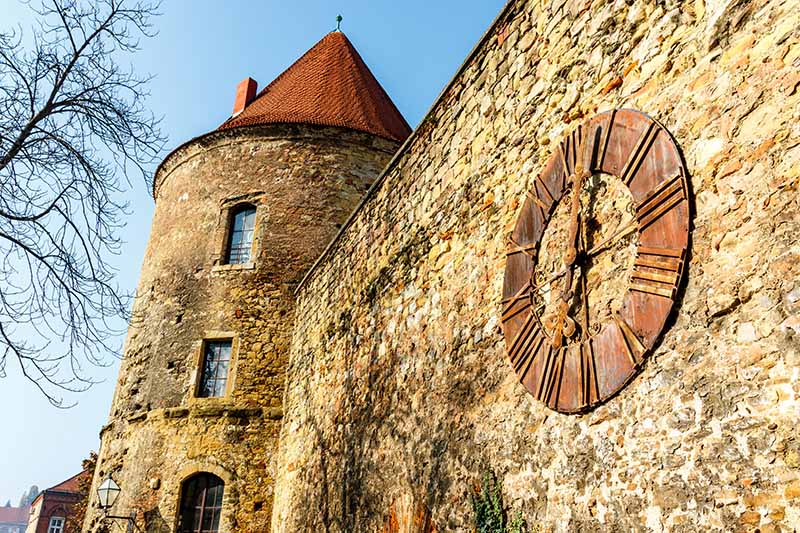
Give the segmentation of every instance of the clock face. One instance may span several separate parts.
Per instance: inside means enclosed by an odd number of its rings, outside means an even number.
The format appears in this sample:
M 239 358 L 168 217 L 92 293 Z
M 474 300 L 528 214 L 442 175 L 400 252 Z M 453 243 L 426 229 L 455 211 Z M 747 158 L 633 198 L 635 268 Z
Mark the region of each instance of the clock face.
M 502 321 L 510 362 L 526 390 L 550 408 L 565 413 L 580 412 L 606 400 L 622 389 L 635 375 L 661 335 L 672 310 L 686 264 L 690 218 L 685 166 L 674 140 L 662 126 L 644 114 L 631 110 L 615 110 L 595 116 L 566 137 L 555 149 L 541 174 L 536 177 L 523 202 L 516 226 L 509 239 L 502 303 Z

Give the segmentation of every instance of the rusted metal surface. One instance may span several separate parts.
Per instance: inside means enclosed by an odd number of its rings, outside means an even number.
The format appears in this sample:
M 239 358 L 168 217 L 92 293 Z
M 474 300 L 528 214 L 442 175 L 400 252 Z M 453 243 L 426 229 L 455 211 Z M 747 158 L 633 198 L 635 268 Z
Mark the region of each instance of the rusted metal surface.
M 411 498 L 405 497 L 397 500 L 391 507 L 382 529 L 380 533 L 437 533 L 437 529 L 433 523 L 430 511 L 425 505 L 418 502 L 415 503 Z
M 641 112 L 631 110 L 615 110 L 592 117 L 560 142 L 525 198 L 515 229 L 509 238 L 501 315 L 510 363 L 528 392 L 552 409 L 566 413 L 582 412 L 610 398 L 635 376 L 663 332 L 686 267 L 690 217 L 686 170 L 677 146 L 665 128 Z M 564 241 L 563 269 L 550 281 L 561 285 L 556 316 L 542 317 L 534 296 L 540 287 L 533 278 L 541 241 L 557 205 L 562 201 L 578 204 L 585 177 L 601 173 L 617 176 L 628 188 L 635 204 L 635 218 L 590 247 L 583 241 L 581 228 L 594 222 L 578 207 L 570 210 L 569 237 Z M 621 305 L 609 319 L 594 325 L 587 298 L 587 273 L 592 257 L 612 247 L 620 238 L 637 231 L 637 253 Z M 614 201 L 600 196 L 596 202 Z

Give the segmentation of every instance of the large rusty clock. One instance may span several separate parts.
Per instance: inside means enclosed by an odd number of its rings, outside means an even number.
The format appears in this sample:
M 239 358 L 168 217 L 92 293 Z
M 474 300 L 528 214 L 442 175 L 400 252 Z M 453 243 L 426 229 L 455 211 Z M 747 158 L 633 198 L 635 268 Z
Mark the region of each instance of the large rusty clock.
M 581 412 L 605 401 L 622 389 L 635 375 L 662 334 L 672 310 L 686 266 L 690 221 L 686 169 L 676 144 L 665 128 L 643 113 L 632 110 L 614 110 L 589 119 L 559 143 L 524 199 L 516 225 L 509 239 L 502 303 L 502 320 L 509 360 L 525 389 L 549 407 L 563 413 Z

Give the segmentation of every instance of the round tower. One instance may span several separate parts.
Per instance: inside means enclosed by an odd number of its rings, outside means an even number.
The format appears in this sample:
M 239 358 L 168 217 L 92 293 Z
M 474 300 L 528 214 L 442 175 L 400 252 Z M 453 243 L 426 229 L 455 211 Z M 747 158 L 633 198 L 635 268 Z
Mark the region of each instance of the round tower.
M 239 85 L 233 116 L 214 131 L 187 142 L 168 155 L 156 172 L 153 191 L 156 207 L 109 422 L 101 432 L 101 447 L 84 531 L 97 531 L 112 518 L 103 518 L 95 488 L 110 477 L 122 488 L 108 515 L 133 517 L 140 531 L 269 531 L 271 516 L 275 451 L 281 422 L 284 381 L 293 321 L 293 290 L 336 233 L 411 130 L 343 33 L 330 33 L 259 94 L 250 77 Z

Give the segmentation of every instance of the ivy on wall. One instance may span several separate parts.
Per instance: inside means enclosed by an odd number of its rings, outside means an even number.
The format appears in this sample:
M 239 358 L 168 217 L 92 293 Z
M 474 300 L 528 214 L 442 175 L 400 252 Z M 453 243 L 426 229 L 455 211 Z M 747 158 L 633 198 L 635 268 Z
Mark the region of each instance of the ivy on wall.
M 472 499 L 472 504 L 474 516 L 475 533 L 525 533 L 529 530 L 521 512 L 517 512 L 509 523 L 503 503 L 501 488 L 493 471 L 488 470 L 484 473 L 482 485 L 476 486 Z

